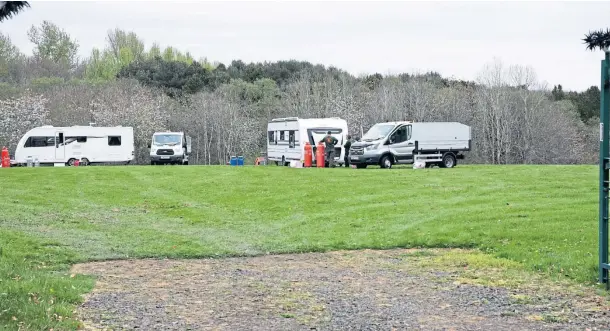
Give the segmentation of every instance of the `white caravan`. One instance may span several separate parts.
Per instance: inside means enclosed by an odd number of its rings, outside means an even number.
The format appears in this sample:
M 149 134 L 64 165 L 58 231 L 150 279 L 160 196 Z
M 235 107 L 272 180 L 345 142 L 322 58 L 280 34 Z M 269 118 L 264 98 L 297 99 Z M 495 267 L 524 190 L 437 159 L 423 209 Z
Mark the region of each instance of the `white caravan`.
M 304 161 L 304 150 L 305 142 L 309 142 L 312 146 L 313 162 L 315 165 L 315 149 L 317 145 L 329 131 L 338 141 L 335 150 L 334 158 L 336 163 L 343 164 L 345 152 L 343 146 L 347 139 L 348 131 L 348 127 L 347 122 L 343 119 L 335 117 L 331 118 L 321 118 L 303 119 L 294 117 L 272 119 L 268 124 L 267 155 L 269 161 L 275 161 L 277 164 L 288 165 L 290 161 Z
M 191 153 L 191 137 L 187 136 L 184 132 L 155 132 L 152 137 L 152 141 L 147 145 L 150 149 L 150 159 L 151 165 L 164 164 L 177 164 L 188 165 L 189 161 L 189 156 Z
M 83 126 L 62 127 L 42 126 L 30 130 L 20 139 L 15 152 L 15 163 L 19 165 L 26 164 L 28 159 L 38 159 L 41 164 L 53 164 L 62 163 L 72 167 L 75 160 L 79 160 L 82 165 L 88 165 L 92 163 L 128 163 L 134 159 L 134 139 L 132 127 L 105 127 Z

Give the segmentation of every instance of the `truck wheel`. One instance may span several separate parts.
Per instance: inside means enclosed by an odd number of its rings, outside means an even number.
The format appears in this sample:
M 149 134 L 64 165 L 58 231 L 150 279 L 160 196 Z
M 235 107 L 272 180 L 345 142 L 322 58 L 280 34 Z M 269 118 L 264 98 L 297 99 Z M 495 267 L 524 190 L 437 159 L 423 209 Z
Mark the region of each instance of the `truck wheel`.
M 356 168 L 361 169 L 363 169 L 367 168 L 367 164 L 358 164 L 357 163 Z
M 456 157 L 451 153 L 448 153 L 443 156 L 441 166 L 444 168 L 453 168 L 457 163 Z
M 380 161 L 380 167 L 383 168 L 390 169 L 392 166 L 392 161 L 390 156 L 389 155 L 384 155 Z

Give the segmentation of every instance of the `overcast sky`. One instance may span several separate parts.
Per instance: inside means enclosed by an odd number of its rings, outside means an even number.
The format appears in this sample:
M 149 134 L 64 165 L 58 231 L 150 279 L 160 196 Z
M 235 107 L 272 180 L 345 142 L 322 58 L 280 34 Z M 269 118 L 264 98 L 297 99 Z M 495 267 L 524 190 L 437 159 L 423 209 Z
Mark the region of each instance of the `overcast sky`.
M 328 2 L 287 2 L 129 1 L 68 2 L 52 1 L 33 1 L 29 9 L 0 24 L 0 31 L 8 35 L 23 52 L 30 53 L 32 46 L 27 39 L 27 29 L 46 20 L 54 22 L 79 41 L 81 56 L 89 56 L 92 47 L 104 47 L 107 30 L 115 27 L 136 32 L 149 47 L 155 40 L 163 46 L 170 45 L 192 53 L 195 58 L 203 57 L 228 64 L 232 59 L 241 59 L 247 62 L 295 59 L 336 66 L 357 75 L 378 72 L 383 74 L 435 70 L 446 76 L 474 80 L 484 65 L 497 57 L 505 64 L 532 65 L 540 79 L 551 85 L 562 84 L 564 89 L 583 90 L 592 85 L 599 85 L 601 52 L 586 51 L 581 39 L 588 30 L 610 27 L 610 2 L 491 2 Z

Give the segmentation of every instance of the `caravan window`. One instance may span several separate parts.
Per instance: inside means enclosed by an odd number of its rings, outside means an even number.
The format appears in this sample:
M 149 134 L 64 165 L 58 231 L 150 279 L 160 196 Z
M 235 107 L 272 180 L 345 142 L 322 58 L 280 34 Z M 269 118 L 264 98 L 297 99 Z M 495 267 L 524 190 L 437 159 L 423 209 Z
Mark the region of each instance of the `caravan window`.
M 41 147 L 54 146 L 55 144 L 55 137 L 39 136 L 32 136 L 27 139 L 27 140 L 24 145 L 25 148 L 36 147 Z
M 282 141 L 286 140 L 285 139 L 285 136 L 284 131 L 280 131 L 280 136 L 279 140 Z
M 87 137 L 85 136 L 78 136 L 76 137 L 72 136 L 70 137 L 66 137 L 65 144 L 67 145 L 75 141 L 79 143 L 86 143 L 87 141 Z
M 108 145 L 111 146 L 121 146 L 121 136 L 108 136 Z
M 270 143 L 274 143 L 275 139 L 274 138 L 274 131 L 268 131 L 268 142 Z
M 290 132 L 289 130 L 289 148 L 295 148 L 295 131 L 291 130 Z

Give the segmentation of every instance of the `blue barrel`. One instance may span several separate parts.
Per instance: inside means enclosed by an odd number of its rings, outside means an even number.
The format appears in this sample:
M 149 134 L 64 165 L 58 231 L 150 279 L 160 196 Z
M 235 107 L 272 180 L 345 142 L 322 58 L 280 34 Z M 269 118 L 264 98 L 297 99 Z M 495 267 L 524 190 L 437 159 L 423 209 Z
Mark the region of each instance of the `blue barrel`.
M 236 166 L 237 164 L 237 157 L 233 156 L 231 156 L 230 161 L 230 166 Z
M 238 156 L 237 159 L 237 165 L 240 166 L 244 166 L 244 157 L 242 156 Z

